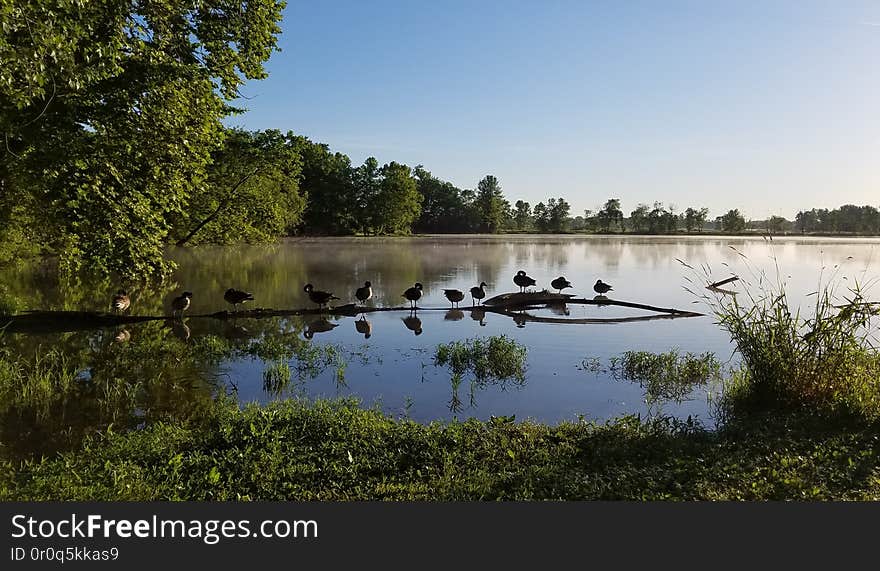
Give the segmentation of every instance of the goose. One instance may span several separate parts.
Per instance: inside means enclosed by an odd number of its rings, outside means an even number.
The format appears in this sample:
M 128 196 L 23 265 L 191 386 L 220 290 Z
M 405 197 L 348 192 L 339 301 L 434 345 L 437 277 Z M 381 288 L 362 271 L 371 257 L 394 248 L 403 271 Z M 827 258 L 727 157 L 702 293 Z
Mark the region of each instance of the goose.
M 401 318 L 404 324 L 409 330 L 413 331 L 416 336 L 422 334 L 422 323 L 420 319 L 413 315 L 411 315 L 405 318 Z
M 124 289 L 120 289 L 113 297 L 111 303 L 114 313 L 119 313 L 126 310 L 130 307 L 130 297 Z
M 532 278 L 528 276 L 524 270 L 519 270 L 513 279 L 514 283 L 520 287 L 521 292 L 527 287 L 535 285 L 536 281 Z
M 561 276 L 551 281 L 552 288 L 557 289 L 558 293 L 561 293 L 562 289 L 571 288 L 572 285 L 565 277 Z
M 322 308 L 332 300 L 336 300 L 340 299 L 331 293 L 318 290 L 314 290 L 313 285 L 309 283 L 304 286 L 303 290 L 307 293 L 311 301 L 319 305 L 319 308 Z
M 180 296 L 174 298 L 171 303 L 172 313 L 172 317 L 176 313 L 178 318 L 182 318 L 183 312 L 190 308 L 191 300 L 193 293 L 185 290 Z
M 613 289 L 611 285 L 605 283 L 604 284 L 600 278 L 593 287 L 594 291 L 599 294 L 602 295 Z
M 484 288 L 488 285 L 484 282 L 482 282 L 477 286 L 470 288 L 470 293 L 472 297 L 472 306 L 476 304 L 476 300 L 480 300 L 485 299 L 486 293 Z M 482 303 L 482 301 L 479 302 Z
M 363 304 L 371 298 L 373 294 L 371 285 L 372 285 L 370 281 L 365 281 L 363 287 L 356 288 L 355 295 L 356 299 Z
M 452 304 L 455 308 L 457 304 L 464 299 L 465 295 L 462 291 L 455 289 L 444 289 L 444 295 Z
M 253 301 L 254 297 L 251 293 L 230 288 L 224 293 L 224 300 L 228 303 L 233 305 L 233 312 L 237 311 L 237 305 L 242 304 L 248 301 Z
M 416 307 L 416 301 L 419 300 L 422 295 L 423 287 L 422 283 L 416 282 L 413 287 L 407 289 L 402 295 L 411 302 L 411 307 L 414 308 Z
M 365 339 L 369 339 L 372 333 L 372 326 L 370 322 L 365 318 L 355 320 L 355 324 L 357 332 L 363 335 Z

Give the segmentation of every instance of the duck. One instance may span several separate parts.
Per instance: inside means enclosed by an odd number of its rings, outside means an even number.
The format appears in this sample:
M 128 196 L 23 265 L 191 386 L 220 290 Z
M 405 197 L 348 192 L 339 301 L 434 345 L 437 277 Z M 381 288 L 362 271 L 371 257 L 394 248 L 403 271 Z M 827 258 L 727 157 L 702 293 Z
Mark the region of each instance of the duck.
M 332 294 L 333 293 L 318 290 L 314 290 L 313 284 L 307 283 L 303 289 L 308 295 L 311 301 L 319 305 L 319 308 L 322 308 L 332 300 L 336 300 L 340 299 Z
M 176 313 L 178 317 L 182 317 L 184 311 L 186 311 L 190 306 L 193 293 L 189 291 L 185 291 L 179 296 L 174 298 L 171 303 L 172 313 L 172 317 Z
M 124 289 L 119 289 L 112 299 L 111 306 L 113 310 L 117 314 L 124 311 L 130 307 L 130 297 Z
M 355 324 L 357 332 L 363 335 L 365 339 L 370 339 L 372 332 L 372 327 L 371 322 L 365 318 L 355 320 Z
M 521 292 L 527 287 L 536 285 L 536 281 L 532 278 L 528 276 L 524 270 L 519 270 L 513 279 L 514 283 L 519 286 Z
M 415 309 L 417 300 L 419 300 L 422 295 L 423 290 L 423 286 L 420 282 L 416 282 L 413 287 L 408 288 L 402 295 L 411 302 L 411 307 Z
M 363 304 L 370 299 L 371 299 L 373 294 L 371 285 L 372 285 L 370 281 L 365 281 L 363 287 L 356 288 L 355 295 L 356 299 Z
M 414 332 L 415 335 L 417 336 L 422 334 L 422 323 L 420 319 L 414 315 L 409 316 L 402 319 L 406 328 Z
M 470 293 L 472 297 L 472 306 L 476 304 L 476 300 L 480 300 L 480 304 L 482 299 L 484 299 L 486 295 L 485 288 L 488 284 L 482 282 L 477 286 L 470 288 Z
M 604 284 L 600 278 L 593 287 L 595 292 L 601 295 L 605 294 L 613 289 L 611 285 L 605 283 Z
M 254 297 L 251 293 L 240 290 L 237 290 L 233 288 L 229 288 L 224 294 L 224 300 L 228 303 L 233 305 L 233 312 L 237 311 L 237 305 L 242 304 L 248 301 L 253 301 Z
M 455 289 L 444 289 L 444 295 L 452 304 L 455 308 L 457 304 L 464 299 L 465 295 L 462 291 Z
M 559 294 L 564 289 L 572 287 L 572 284 L 563 276 L 561 276 L 551 281 L 551 285 L 553 289 L 557 289 Z

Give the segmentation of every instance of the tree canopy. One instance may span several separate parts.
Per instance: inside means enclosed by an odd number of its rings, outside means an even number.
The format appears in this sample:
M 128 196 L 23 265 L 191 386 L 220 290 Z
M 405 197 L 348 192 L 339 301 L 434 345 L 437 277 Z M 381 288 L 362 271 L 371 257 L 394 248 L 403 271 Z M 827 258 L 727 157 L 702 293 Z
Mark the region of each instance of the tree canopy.
M 228 106 L 244 80 L 265 78 L 264 63 L 275 48 L 283 2 L 272 0 L 155 0 L 147 2 L 90 2 L 83 0 L 0 0 L 0 123 L 5 149 L 0 165 L 4 194 L 13 198 L 2 203 L 5 225 L 0 238 L 20 241 L 23 232 L 46 253 L 59 254 L 65 267 L 134 275 L 164 274 L 170 267 L 161 254 L 174 220 L 185 216 L 191 198 L 205 181 L 205 169 L 225 135 L 220 119 L 234 110 Z M 27 203 L 32 215 L 23 217 L 9 203 Z

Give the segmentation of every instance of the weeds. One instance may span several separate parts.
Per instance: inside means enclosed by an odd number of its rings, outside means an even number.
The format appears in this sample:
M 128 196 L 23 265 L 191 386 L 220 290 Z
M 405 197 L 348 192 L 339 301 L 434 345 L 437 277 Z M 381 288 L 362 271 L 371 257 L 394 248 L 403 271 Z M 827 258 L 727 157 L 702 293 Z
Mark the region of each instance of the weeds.
M 723 412 L 728 415 L 746 413 L 755 408 L 789 408 L 806 407 L 824 414 L 852 414 L 872 418 L 880 417 L 880 357 L 874 344 L 874 319 L 880 306 L 870 303 L 858 281 L 840 294 L 834 280 L 836 272 L 826 280 L 821 273 L 817 290 L 810 295 L 815 297 L 811 315 L 803 317 L 798 303 L 789 297 L 778 270 L 775 285 L 765 274 L 752 269 L 744 255 L 740 254 L 753 276 L 753 280 L 741 280 L 745 288 L 745 300 L 741 301 L 739 295 L 699 294 L 690 289 L 710 306 L 721 325 L 731 336 L 741 357 L 743 370 L 726 389 L 722 404 Z
M 708 352 L 698 355 L 691 353 L 680 354 L 676 349 L 663 353 L 654 353 L 642 351 L 627 351 L 620 357 L 612 357 L 611 362 L 611 372 L 615 377 L 637 382 L 645 389 L 647 402 L 651 403 L 661 400 L 667 400 L 680 402 L 697 387 L 713 381 L 720 381 L 722 377 L 722 367 L 713 354 Z

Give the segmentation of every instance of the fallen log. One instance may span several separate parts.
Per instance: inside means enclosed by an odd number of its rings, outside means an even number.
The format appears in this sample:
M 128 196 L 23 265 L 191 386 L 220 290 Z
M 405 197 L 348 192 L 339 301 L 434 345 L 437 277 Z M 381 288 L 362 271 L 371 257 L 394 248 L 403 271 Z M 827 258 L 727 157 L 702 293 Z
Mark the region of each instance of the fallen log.
M 715 289 L 719 288 L 724 285 L 731 283 L 740 279 L 738 276 L 732 276 L 732 277 L 712 283 L 707 286 L 708 289 Z
M 495 303 L 457 308 L 463 311 L 480 311 L 509 316 L 517 319 L 525 316 L 526 320 L 550 323 L 617 323 L 646 320 L 651 318 L 696 317 L 704 314 L 695 312 L 610 299 L 600 295 L 593 299 L 577 298 L 570 294 L 556 294 L 549 292 L 502 294 L 491 299 Z M 39 333 L 70 332 L 113 327 L 142 322 L 165 320 L 173 322 L 180 322 L 169 315 L 134 315 L 81 311 L 45 311 L 39 310 L 0 318 L 0 332 L 17 333 Z M 273 309 L 269 308 L 255 308 L 236 312 L 225 310 L 212 313 L 184 315 L 186 319 L 216 319 L 220 320 L 255 319 L 312 315 L 354 317 L 363 314 L 379 312 L 414 312 L 409 306 L 375 307 L 345 304 L 340 306 L 325 308 Z M 522 313 L 527 310 L 541 309 L 560 304 L 609 306 L 619 306 L 655 312 L 666 315 L 658 316 L 615 318 L 592 318 L 576 319 L 532 316 Z M 437 307 L 418 307 L 414 310 L 425 312 L 450 310 L 449 306 Z

